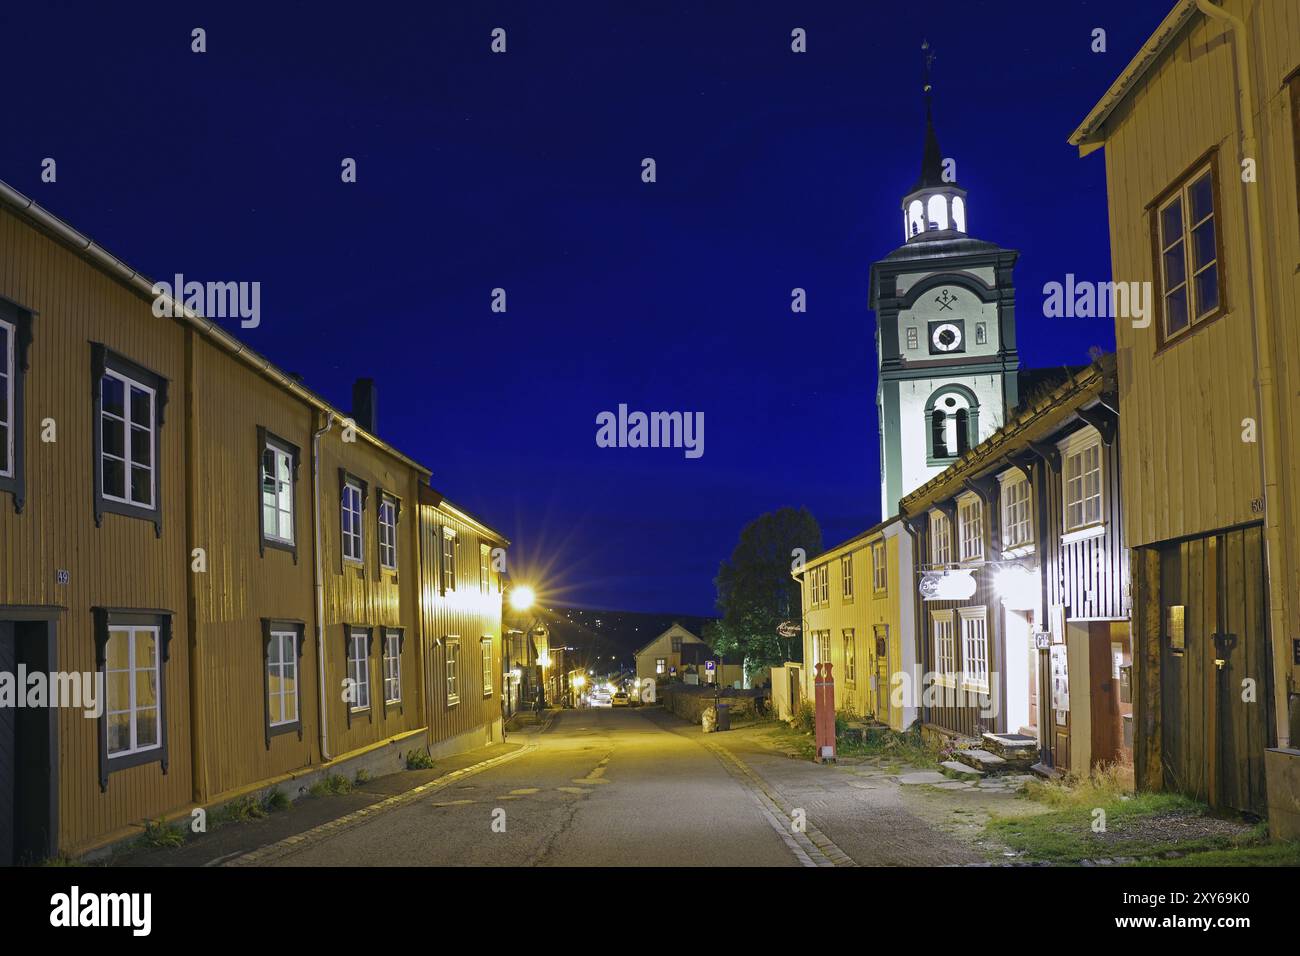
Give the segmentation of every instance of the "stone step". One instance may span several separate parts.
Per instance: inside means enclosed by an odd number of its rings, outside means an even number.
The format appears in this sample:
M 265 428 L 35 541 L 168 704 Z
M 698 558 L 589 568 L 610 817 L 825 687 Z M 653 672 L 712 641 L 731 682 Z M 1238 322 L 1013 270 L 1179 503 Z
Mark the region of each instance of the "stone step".
M 985 776 L 984 772 L 967 764 L 953 760 L 949 760 L 940 764 L 941 771 L 944 775 L 960 779 L 978 779 Z
M 1019 734 L 1004 734 L 984 733 L 982 736 L 985 749 L 1005 759 L 1027 758 L 1032 757 L 1036 760 L 1038 749 L 1038 743 L 1036 739 L 1027 735 Z
M 1007 768 L 1007 760 L 983 749 L 967 749 L 956 751 L 955 756 L 959 761 L 966 765 L 986 772 L 997 773 Z

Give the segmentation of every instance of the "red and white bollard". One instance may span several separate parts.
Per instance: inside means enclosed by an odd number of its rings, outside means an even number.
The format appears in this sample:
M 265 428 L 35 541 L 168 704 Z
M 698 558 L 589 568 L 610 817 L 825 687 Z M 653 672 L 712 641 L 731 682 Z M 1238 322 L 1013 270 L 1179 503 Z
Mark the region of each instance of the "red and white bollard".
M 815 761 L 821 763 L 836 760 L 835 695 L 832 663 L 816 663 L 814 684 L 815 690 Z

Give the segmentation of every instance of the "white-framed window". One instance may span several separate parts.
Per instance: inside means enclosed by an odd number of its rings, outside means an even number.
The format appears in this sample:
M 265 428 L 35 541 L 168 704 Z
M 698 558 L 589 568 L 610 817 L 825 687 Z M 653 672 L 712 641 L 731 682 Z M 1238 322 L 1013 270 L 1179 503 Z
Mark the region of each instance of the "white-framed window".
M 101 444 L 100 479 L 102 496 L 108 500 L 143 508 L 153 508 L 155 497 L 154 427 L 156 393 L 154 389 L 108 367 L 100 380 Z
M 155 626 L 110 626 L 105 658 L 105 684 L 108 757 L 114 758 L 160 748 L 162 739 L 162 711 L 159 693 L 159 628 Z
M 15 402 L 15 382 L 16 326 L 0 319 L 0 477 L 13 477 L 15 467 L 14 428 Z
M 814 665 L 828 663 L 832 663 L 832 652 L 830 644 L 830 630 L 814 631 Z
M 298 671 L 297 632 L 273 629 L 270 633 L 270 638 L 267 650 L 267 682 L 269 723 L 273 727 L 296 723 L 299 719 L 298 692 Z
M 828 564 L 822 564 L 810 571 L 811 591 L 811 599 L 813 607 L 829 603 L 828 572 Z
M 958 511 L 960 555 L 960 561 L 973 561 L 980 560 L 984 557 L 982 500 L 976 495 L 968 494 L 958 499 Z
M 484 697 L 490 697 L 494 690 L 494 680 L 492 638 L 485 637 L 480 641 L 482 668 L 482 692 Z
M 351 632 L 349 646 L 348 675 L 352 682 L 353 698 L 350 705 L 352 711 L 362 711 L 370 708 L 369 633 L 363 629 L 356 629 Z
M 665 674 L 667 670 L 666 658 L 659 657 L 661 658 L 656 658 L 655 673 L 659 675 Z
M 1033 530 L 1033 511 L 1031 501 L 1029 480 L 1021 470 L 1015 469 L 999 477 L 1002 518 L 1002 550 L 1009 551 L 1032 548 L 1034 543 Z
M 855 684 L 857 674 L 856 657 L 855 629 L 848 628 L 842 630 L 842 637 L 845 666 L 845 680 L 847 684 Z
M 381 567 L 392 570 L 397 569 L 397 505 L 396 501 L 386 496 L 381 496 L 378 509 L 379 533 L 379 555 Z
M 1067 440 L 1062 446 L 1063 499 L 1064 505 L 1064 531 L 1068 534 L 1102 526 L 1103 512 L 1102 458 L 1100 436 L 1090 428 L 1091 434 L 1081 433 L 1082 437 Z
M 292 545 L 294 541 L 293 498 L 293 483 L 292 478 L 293 456 L 290 451 L 271 439 L 267 439 L 263 449 L 261 475 L 263 522 L 263 536 L 269 540 Z
M 460 638 L 453 636 L 446 639 L 445 662 L 445 675 L 447 705 L 458 703 L 460 699 L 459 688 Z
M 486 594 L 490 592 L 491 586 L 490 549 L 487 544 L 480 544 L 479 551 L 479 573 L 480 589 L 481 593 Z
M 967 686 L 988 690 L 988 649 L 986 608 L 982 607 L 960 608 L 963 666 L 963 683 Z
M 956 668 L 956 653 L 954 633 L 953 611 L 932 611 L 932 619 L 935 673 L 937 682 L 951 686 L 955 682 Z
M 441 566 L 443 588 L 444 592 L 454 591 L 456 587 L 456 567 L 457 533 L 454 529 L 444 527 L 443 532 Z
M 1158 207 L 1156 219 L 1158 254 L 1157 271 L 1161 286 L 1162 339 L 1168 341 L 1184 333 L 1197 323 L 1212 317 L 1220 312 L 1219 247 L 1215 210 L 1214 172 L 1210 161 L 1188 175 Z
M 850 554 L 842 557 L 840 562 L 841 576 L 842 598 L 846 601 L 852 601 L 854 596 L 853 579 L 853 556 Z
M 363 562 L 363 523 L 362 519 L 363 501 L 363 493 L 360 485 L 350 480 L 346 480 L 342 489 L 341 502 L 343 556 L 346 561 Z
M 877 541 L 872 544 L 871 548 L 873 583 L 873 589 L 877 594 L 887 591 L 888 576 L 887 571 L 886 548 L 884 541 Z
M 931 553 L 932 564 L 936 566 L 943 566 L 952 563 L 951 523 L 946 515 L 940 511 L 934 510 L 929 513 L 930 519 Z
M 388 629 L 384 632 L 383 670 L 383 685 L 385 704 L 399 703 L 402 698 L 401 665 L 401 654 L 402 638 L 400 630 Z

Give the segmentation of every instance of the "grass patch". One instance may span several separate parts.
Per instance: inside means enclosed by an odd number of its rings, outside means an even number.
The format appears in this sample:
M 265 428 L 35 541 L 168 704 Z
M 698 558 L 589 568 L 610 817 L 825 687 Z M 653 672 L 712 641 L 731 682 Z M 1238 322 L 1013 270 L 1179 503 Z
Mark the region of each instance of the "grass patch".
M 272 788 L 265 793 L 262 798 L 262 807 L 269 813 L 279 812 L 287 809 L 291 806 L 291 802 L 287 794 L 278 788 Z
M 369 772 L 364 769 L 359 769 L 355 775 L 354 784 L 359 786 L 370 781 L 372 778 Z
M 869 727 L 865 735 L 840 736 L 837 740 L 838 755 L 860 757 L 880 757 L 888 761 L 890 768 L 905 765 L 921 768 L 931 768 L 938 765 L 938 753 L 926 745 L 919 732 L 900 732 L 884 727 Z
M 268 812 L 260 798 L 254 794 L 247 794 L 228 803 L 221 807 L 214 816 L 214 824 L 218 826 L 244 822 L 265 817 Z
M 1152 861 L 1146 864 L 1136 863 L 1132 865 L 1192 867 L 1224 867 L 1247 866 L 1300 867 L 1300 842 L 1265 843 L 1241 846 L 1230 849 L 1193 853 L 1181 858 Z
M 164 818 L 160 817 L 155 821 L 151 820 L 146 822 L 145 830 L 138 842 L 140 846 L 151 848 L 179 847 L 185 843 L 185 831 L 178 826 L 165 822 Z
M 340 774 L 333 774 L 319 780 L 311 786 L 309 793 L 313 796 L 340 795 L 350 793 L 353 789 L 352 781 Z
M 88 865 L 80 861 L 64 855 L 60 855 L 42 859 L 38 865 L 41 867 L 84 867 Z
M 1074 794 L 1049 785 L 1036 786 L 1029 798 L 1054 808 L 1038 815 L 994 818 L 987 827 L 989 836 L 1031 860 L 1061 863 L 1076 862 L 1083 859 L 1159 856 L 1169 852 L 1225 851 L 1255 843 L 1261 838 L 1258 827 L 1253 830 L 1234 822 L 1210 816 L 1207 807 L 1181 795 L 1166 793 L 1123 794 L 1113 792 L 1104 780 L 1096 787 L 1081 786 Z M 1105 811 L 1103 832 L 1093 828 L 1102 819 L 1097 810 Z
M 406 754 L 405 763 L 407 770 L 418 770 L 433 769 L 435 765 L 433 758 L 427 753 L 422 751 L 411 751 Z
M 1026 783 L 1025 793 L 1028 798 L 1057 809 L 1107 807 L 1130 797 L 1134 790 L 1133 772 L 1131 767 L 1113 763 L 1099 767 L 1090 775 L 1069 774 L 1057 780 L 1033 780 Z

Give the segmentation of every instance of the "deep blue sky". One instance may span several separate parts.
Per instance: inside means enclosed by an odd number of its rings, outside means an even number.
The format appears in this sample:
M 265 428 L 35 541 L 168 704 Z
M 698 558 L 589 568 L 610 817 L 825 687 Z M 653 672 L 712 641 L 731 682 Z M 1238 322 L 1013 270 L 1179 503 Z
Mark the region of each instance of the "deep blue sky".
M 919 43 L 927 36 L 935 49 L 935 116 L 941 145 L 968 191 L 970 233 L 1023 251 L 1017 271 L 1019 336 L 1025 365 L 1081 363 L 1090 344 L 1114 347 L 1107 321 L 1041 318 L 1041 285 L 1068 272 L 1100 280 L 1110 276 L 1102 159 L 1080 159 L 1065 139 L 1172 5 L 1170 0 L 747 2 L 301 4 L 7 3 L 0 11 L 7 93 L 0 175 L 149 276 L 262 282 L 262 327 L 237 334 L 346 410 L 355 376 L 377 378 L 381 435 L 433 469 L 433 485 L 516 540 L 516 558 L 546 562 L 552 597 L 584 606 L 710 614 L 713 576 L 747 519 L 783 505 L 809 506 L 832 544 L 879 520 L 873 317 L 866 307 L 869 264 L 901 243 L 899 200 L 918 175 L 923 128 Z M 597 449 L 594 416 L 623 402 L 634 408 L 705 412 L 705 457 L 687 461 L 679 450 Z M 791 314 L 790 289 L 808 289 L 809 313 Z M 340 183 L 341 158 L 358 159 L 359 183 Z M 189 52 L 192 27 L 207 28 L 208 53 Z M 790 53 L 790 30 L 807 29 L 809 53 Z M 490 30 L 507 29 L 508 53 L 489 53 Z M 490 290 L 507 289 L 509 313 L 490 312 Z M 58 160 L 58 183 L 39 182 L 42 158 Z M 1109 53 L 1090 52 L 1092 28 L 1107 30 Z M 658 183 L 639 180 L 645 156 L 658 160 Z

